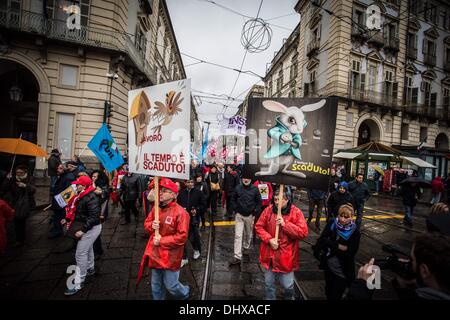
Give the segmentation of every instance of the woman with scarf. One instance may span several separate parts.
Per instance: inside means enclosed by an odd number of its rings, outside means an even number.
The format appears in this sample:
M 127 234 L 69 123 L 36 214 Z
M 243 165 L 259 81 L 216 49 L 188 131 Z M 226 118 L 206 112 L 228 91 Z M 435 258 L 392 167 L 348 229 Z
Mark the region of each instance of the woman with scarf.
M 315 256 L 319 259 L 321 263 L 320 268 L 324 270 L 325 274 L 325 292 L 328 300 L 340 300 L 345 290 L 355 278 L 355 256 L 358 250 L 360 241 L 360 233 L 353 220 L 354 210 L 352 204 L 345 204 L 339 208 L 337 217 L 330 220 L 318 240 L 316 246 L 313 247 Z
M 14 221 L 16 237 L 16 242 L 15 246 L 21 246 L 25 243 L 26 235 L 26 221 L 36 206 L 34 195 L 36 191 L 32 177 L 28 173 L 28 167 L 21 165 L 16 167 L 15 176 L 8 175 L 3 183 L 0 194 L 0 198 L 4 199 L 15 211 Z
M 66 218 L 61 221 L 61 224 L 66 225 L 67 229 L 73 228 L 75 236 L 78 240 L 75 257 L 77 266 L 73 285 L 69 285 L 64 295 L 71 295 L 75 294 L 83 288 L 83 284 L 87 276 L 91 276 L 95 274 L 95 269 L 93 244 L 101 232 L 102 226 L 100 220 L 101 209 L 100 198 L 96 195 L 92 180 L 89 177 L 83 176 L 73 182 L 76 186 L 77 190 L 77 194 L 68 204 L 66 208 Z

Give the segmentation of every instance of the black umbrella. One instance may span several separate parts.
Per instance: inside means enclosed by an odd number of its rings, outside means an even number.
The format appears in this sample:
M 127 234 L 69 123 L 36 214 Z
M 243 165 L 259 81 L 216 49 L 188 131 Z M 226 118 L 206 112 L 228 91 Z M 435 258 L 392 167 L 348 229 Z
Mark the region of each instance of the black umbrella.
M 413 177 L 411 176 L 407 178 L 400 182 L 400 185 L 409 184 L 415 183 L 417 187 L 422 188 L 431 188 L 431 183 L 428 181 L 422 178 L 418 177 Z

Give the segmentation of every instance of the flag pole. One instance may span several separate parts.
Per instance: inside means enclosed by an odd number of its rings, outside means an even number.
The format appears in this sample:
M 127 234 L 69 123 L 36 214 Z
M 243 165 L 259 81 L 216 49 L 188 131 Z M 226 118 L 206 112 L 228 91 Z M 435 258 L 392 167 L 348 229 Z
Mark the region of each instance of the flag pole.
M 154 179 L 154 190 L 155 194 L 154 209 L 155 207 L 154 214 L 154 221 L 159 222 L 159 205 L 160 201 L 159 194 L 159 176 L 155 176 Z M 155 232 L 156 236 L 159 236 L 159 230 L 158 228 Z
M 282 217 L 281 210 L 282 205 L 281 207 L 283 197 L 284 189 L 284 184 L 281 184 L 280 186 L 278 198 L 277 219 L 278 218 Z M 275 239 L 278 244 L 279 233 L 279 229 L 280 225 L 278 223 L 276 226 Z

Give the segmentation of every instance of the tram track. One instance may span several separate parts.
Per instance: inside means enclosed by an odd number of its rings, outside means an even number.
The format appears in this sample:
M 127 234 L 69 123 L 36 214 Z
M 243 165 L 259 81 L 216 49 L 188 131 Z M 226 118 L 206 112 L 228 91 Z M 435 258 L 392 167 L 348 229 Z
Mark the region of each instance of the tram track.
M 213 216 L 212 214 L 209 214 L 209 227 L 208 242 L 206 259 L 206 263 L 203 280 L 203 284 L 200 299 L 203 300 L 209 300 L 208 298 L 211 292 L 211 286 L 212 284 L 210 280 L 212 274 L 214 261 L 214 255 L 215 233 L 215 228 Z

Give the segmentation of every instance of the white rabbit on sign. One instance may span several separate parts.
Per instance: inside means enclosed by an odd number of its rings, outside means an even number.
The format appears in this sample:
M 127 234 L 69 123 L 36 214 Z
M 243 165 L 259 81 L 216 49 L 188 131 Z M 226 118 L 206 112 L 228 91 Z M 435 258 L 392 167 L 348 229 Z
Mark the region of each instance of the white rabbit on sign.
M 305 174 L 301 172 L 290 171 L 289 168 L 293 164 L 295 159 L 302 160 L 300 149 L 302 145 L 302 139 L 301 135 L 307 124 L 305 119 L 304 112 L 311 112 L 322 108 L 325 104 L 327 100 L 323 99 L 318 102 L 311 104 L 305 105 L 300 108 L 295 106 L 287 107 L 281 103 L 271 100 L 262 101 L 263 106 L 270 111 L 280 113 L 275 119 L 276 123 L 268 132 L 268 136 L 273 140 L 271 147 L 263 157 L 271 160 L 266 171 L 255 172 L 255 176 L 277 175 L 281 167 L 283 167 L 281 172 L 285 174 L 301 178 L 306 178 Z

